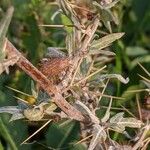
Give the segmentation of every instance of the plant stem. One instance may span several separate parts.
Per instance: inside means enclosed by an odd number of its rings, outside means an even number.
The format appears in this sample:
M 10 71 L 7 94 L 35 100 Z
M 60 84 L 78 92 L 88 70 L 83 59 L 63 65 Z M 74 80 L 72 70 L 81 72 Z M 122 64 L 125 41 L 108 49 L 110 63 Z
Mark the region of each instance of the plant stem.
M 55 85 L 50 82 L 46 77 L 23 56 L 12 44 L 10 41 L 7 41 L 7 45 L 6 50 L 8 54 L 16 55 L 19 59 L 16 64 L 25 72 L 34 80 L 51 96 L 54 95 L 53 99 L 57 106 L 61 108 L 70 118 L 80 121 L 85 121 L 85 119 L 81 113 L 81 112 L 76 109 L 65 100 L 61 94 L 61 90 Z
M 18 150 L 17 146 L 16 145 L 9 132 L 7 128 L 4 124 L 2 120 L 1 119 L 0 117 L 0 132 L 3 136 L 3 137 L 7 142 L 8 140 L 8 142 L 10 145 L 12 150 Z

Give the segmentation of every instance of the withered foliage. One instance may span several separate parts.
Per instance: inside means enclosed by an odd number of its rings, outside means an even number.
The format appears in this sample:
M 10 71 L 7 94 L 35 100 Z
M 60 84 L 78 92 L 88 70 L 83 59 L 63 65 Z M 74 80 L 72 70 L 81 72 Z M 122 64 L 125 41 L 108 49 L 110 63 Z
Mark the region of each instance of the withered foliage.
M 124 111 L 111 116 L 111 110 L 113 99 L 123 99 L 123 98 L 104 94 L 105 90 L 108 86 L 110 80 L 115 78 L 126 85 L 129 81 L 129 78 L 124 78 L 119 74 L 107 74 L 106 67 L 107 63 L 114 59 L 115 53 L 108 48 L 113 42 L 121 38 L 125 33 L 112 33 L 112 24 L 118 24 L 118 20 L 116 15 L 114 15 L 112 8 L 116 5 L 119 0 L 109 1 L 110 0 L 94 1 L 79 1 L 57 0 L 59 7 L 59 12 L 64 14 L 69 18 L 72 24 L 70 26 L 72 32 L 66 32 L 66 50 L 66 54 L 58 51 L 54 48 L 48 49 L 46 57 L 42 59 L 37 68 L 32 65 L 8 40 L 4 40 L 0 53 L 3 53 L 3 58 L 0 58 L 0 73 L 8 69 L 9 66 L 16 64 L 24 71 L 36 82 L 34 86 L 32 82 L 32 93 L 31 97 L 35 99 L 35 103 L 32 105 L 18 97 L 19 102 L 18 106 L 6 106 L 0 108 L 0 113 L 8 113 L 12 114 L 10 121 L 14 121 L 20 119 L 26 119 L 30 121 L 40 121 L 43 119 L 53 120 L 54 118 L 58 118 L 57 121 L 63 120 L 64 118 L 68 119 L 74 119 L 81 122 L 81 137 L 84 139 L 81 141 L 88 150 L 101 149 L 110 149 L 108 150 L 117 149 L 134 149 L 141 148 L 146 142 L 146 135 L 150 128 L 150 124 L 146 124 L 134 117 L 124 117 Z M 133 145 L 122 145 L 112 140 L 109 135 L 109 131 L 112 130 L 123 134 L 128 137 L 129 137 L 125 127 L 137 128 L 144 132 L 138 133 Z M 96 111 L 101 109 L 100 101 L 102 101 L 102 97 L 105 97 L 109 99 L 109 105 L 103 117 L 97 117 Z M 3 22 L 4 26 L 9 24 L 11 18 L 6 18 Z M 5 31 L 6 28 L 1 27 L 0 31 Z M 0 34 L 1 38 L 5 39 L 5 36 Z M 105 27 L 107 28 L 103 31 L 101 30 Z M 150 82 L 146 80 L 148 86 Z M 19 92 L 15 89 L 11 88 L 13 90 Z M 23 142 L 24 144 L 29 138 Z

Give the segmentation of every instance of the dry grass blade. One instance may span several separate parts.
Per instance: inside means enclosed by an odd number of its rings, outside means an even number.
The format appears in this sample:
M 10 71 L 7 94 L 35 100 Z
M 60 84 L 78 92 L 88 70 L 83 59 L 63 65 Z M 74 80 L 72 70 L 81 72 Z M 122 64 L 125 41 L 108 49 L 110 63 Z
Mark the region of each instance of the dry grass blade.
M 150 73 L 139 63 L 138 64 L 149 77 L 150 77 Z
M 138 74 L 141 78 L 149 83 L 150 83 L 150 80 L 141 75 Z
M 100 93 L 97 94 L 96 92 L 97 97 L 98 96 L 102 96 L 103 97 L 110 98 L 118 100 L 125 100 L 125 98 L 121 97 L 111 96 L 113 95 L 108 95 Z
M 104 66 L 93 73 L 83 79 L 73 85 L 77 85 L 83 82 L 84 81 L 85 81 L 93 76 L 106 68 L 106 65 Z
M 109 78 L 106 83 L 104 88 L 103 89 L 101 93 L 102 94 L 99 98 L 98 102 L 100 102 L 103 95 L 107 86 L 109 82 Z
M 25 96 L 32 97 L 34 96 L 32 95 L 30 95 L 21 91 L 11 87 L 7 86 L 6 87 L 11 90 L 21 94 Z
M 121 105 L 122 108 L 129 114 L 133 117 L 136 118 L 136 116 L 128 110 L 128 109 Z
M 114 107 L 109 108 L 112 110 L 117 110 L 124 111 L 126 109 Z M 106 106 L 101 106 L 101 108 L 108 109 L 108 107 Z
M 53 120 L 50 120 L 48 121 L 41 127 L 35 132 L 25 140 L 21 143 L 21 145 L 25 144 L 25 143 L 39 132 L 51 122 Z
M 75 79 L 77 73 L 83 60 L 83 56 L 79 61 L 76 69 L 72 79 L 70 84 L 70 88 L 71 87 Z
M 29 104 L 29 102 L 16 96 L 12 96 L 15 98 L 20 101 L 24 103 Z
M 136 94 L 136 99 L 138 110 L 140 120 L 142 120 L 142 116 L 141 109 L 140 105 L 139 98 L 138 94 Z
M 75 145 L 77 145 L 85 141 L 93 136 L 93 134 L 90 135 L 86 137 L 74 144 Z

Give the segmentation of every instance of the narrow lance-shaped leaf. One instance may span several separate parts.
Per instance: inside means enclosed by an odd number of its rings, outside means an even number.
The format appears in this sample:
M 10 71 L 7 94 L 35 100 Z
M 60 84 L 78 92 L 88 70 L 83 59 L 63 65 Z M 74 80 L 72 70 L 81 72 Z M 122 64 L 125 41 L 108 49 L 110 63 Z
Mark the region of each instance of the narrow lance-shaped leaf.
M 10 7 L 7 12 L 5 16 L 4 16 L 0 22 L 0 60 L 3 60 L 5 57 L 4 47 L 6 34 L 11 20 L 13 14 L 14 8 L 12 7 Z
M 13 121 L 21 119 L 25 118 L 24 117 L 24 115 L 22 113 L 22 109 L 21 109 L 17 106 L 3 106 L 5 107 L 0 107 L 0 113 L 5 113 L 12 114 L 11 119 L 8 121 Z
M 103 37 L 98 40 L 93 41 L 91 45 L 90 49 L 99 49 L 100 50 L 109 46 L 110 46 L 111 43 L 121 38 L 124 34 L 125 33 L 113 33 L 108 35 L 107 35 Z
M 97 6 L 96 7 L 98 12 L 100 17 L 99 17 L 102 21 L 107 29 L 108 29 L 110 33 L 112 32 L 111 25 L 111 21 L 113 21 L 117 26 L 119 24 L 118 21 L 119 23 L 118 19 L 113 13 L 110 9 L 111 6 L 110 3 L 104 2 L 100 2 L 104 4 L 103 5 L 98 3 L 95 1 L 94 0 L 93 5 Z M 113 5 L 112 6 L 113 8 Z
M 99 54 L 107 56 L 115 56 L 115 53 L 107 50 L 105 50 L 93 49 L 94 50 L 90 50 L 89 53 L 91 55 L 95 55 Z
M 21 109 L 20 109 L 16 106 L 3 106 L 5 107 L 0 107 L 0 113 L 7 113 L 11 114 L 20 113 Z
M 85 104 L 80 101 L 76 101 L 75 106 L 75 107 L 85 115 L 88 115 L 91 120 L 91 122 L 96 123 L 94 124 L 99 124 L 99 120 L 90 110 Z
M 127 47 L 126 49 L 126 53 L 128 56 L 135 57 L 148 54 L 148 50 L 147 50 L 142 47 L 136 46 L 132 46 L 134 47 Z
M 125 130 L 125 127 L 138 128 L 142 128 L 140 127 L 144 124 L 139 120 L 138 120 L 135 118 L 130 118 L 132 117 L 126 118 L 122 117 L 124 116 L 124 112 L 120 112 L 122 113 L 119 113 L 112 117 L 109 122 L 110 123 L 110 127 L 114 130 L 121 133 Z

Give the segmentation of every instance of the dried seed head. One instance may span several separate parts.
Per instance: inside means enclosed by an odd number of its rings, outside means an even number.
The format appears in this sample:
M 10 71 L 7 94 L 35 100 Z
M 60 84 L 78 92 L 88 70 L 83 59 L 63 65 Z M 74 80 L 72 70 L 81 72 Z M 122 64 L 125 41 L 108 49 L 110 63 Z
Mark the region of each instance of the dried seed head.
M 63 71 L 67 68 L 68 68 L 70 64 L 69 62 L 69 58 L 65 57 L 66 58 L 60 58 L 44 59 L 42 60 L 39 66 L 40 71 L 48 78 L 51 79 L 49 78 L 53 78 L 57 76 Z

